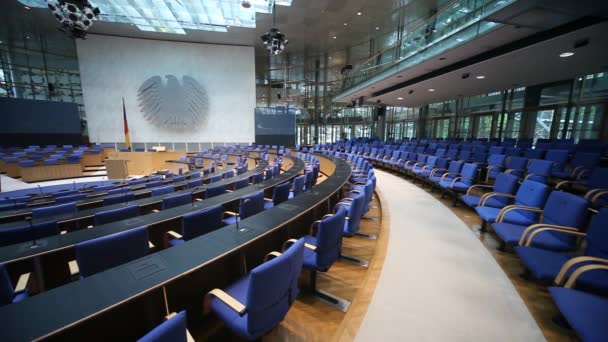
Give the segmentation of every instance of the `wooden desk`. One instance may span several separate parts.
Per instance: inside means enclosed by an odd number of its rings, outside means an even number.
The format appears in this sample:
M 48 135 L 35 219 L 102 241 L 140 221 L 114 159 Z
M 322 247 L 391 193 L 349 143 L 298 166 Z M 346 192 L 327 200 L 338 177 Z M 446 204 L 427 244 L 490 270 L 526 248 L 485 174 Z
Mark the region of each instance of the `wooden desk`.
M 39 165 L 31 167 L 20 167 L 20 171 L 23 182 L 34 182 L 38 181 L 60 179 L 82 177 L 81 163 L 66 163 L 66 164 L 50 165 Z
M 127 166 L 129 175 L 145 175 L 165 169 L 165 161 L 170 160 L 179 160 L 179 157 L 185 156 L 186 152 L 110 152 L 108 155 L 108 159 L 115 159 L 126 160 L 128 161 Z

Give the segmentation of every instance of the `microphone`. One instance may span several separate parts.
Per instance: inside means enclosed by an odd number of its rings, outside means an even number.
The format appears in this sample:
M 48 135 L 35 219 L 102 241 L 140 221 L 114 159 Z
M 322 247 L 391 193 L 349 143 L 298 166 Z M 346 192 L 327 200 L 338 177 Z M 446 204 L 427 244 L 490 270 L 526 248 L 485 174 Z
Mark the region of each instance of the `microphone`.
M 191 201 L 192 207 L 194 207 L 194 203 L 195 201 L 194 196 L 194 192 L 198 190 L 201 186 L 196 186 L 191 192 Z
M 40 185 L 38 184 L 37 186 L 39 190 L 41 196 L 42 195 L 44 194 Z
M 24 219 L 29 223 L 30 230 L 32 235 L 32 240 L 33 238 L 32 245 L 31 244 L 30 248 L 36 248 L 38 247 L 37 240 L 35 234 L 35 230 L 33 226 L 32 219 L 33 218 L 29 216 Z
M 238 210 L 236 213 L 236 230 L 239 231 L 240 231 L 239 226 L 240 217 L 240 213 L 242 206 L 250 202 L 252 200 L 248 198 L 248 199 L 243 200 L 240 204 L 239 202 Z

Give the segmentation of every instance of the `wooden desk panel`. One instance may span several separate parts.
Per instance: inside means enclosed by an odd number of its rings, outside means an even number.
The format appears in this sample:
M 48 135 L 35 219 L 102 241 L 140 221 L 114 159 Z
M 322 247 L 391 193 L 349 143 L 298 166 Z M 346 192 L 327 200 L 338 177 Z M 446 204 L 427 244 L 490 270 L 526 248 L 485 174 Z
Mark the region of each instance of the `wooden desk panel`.
M 21 175 L 20 168 L 18 164 L 19 163 L 6 163 L 4 160 L 0 159 L 0 172 L 5 172 L 7 176 L 15 178 L 16 177 L 20 177 Z
M 127 166 L 129 175 L 145 175 L 165 169 L 165 161 L 170 160 L 179 160 L 179 157 L 185 156 L 186 152 L 110 152 L 108 155 L 108 159 L 122 159 L 128 161 Z
M 103 165 L 103 163 L 102 154 L 86 154 L 86 152 L 81 160 L 82 167 L 83 166 Z
M 45 165 L 40 165 L 32 167 L 20 168 L 21 177 L 24 182 L 32 182 L 55 179 L 60 179 L 82 177 L 82 172 L 80 163 L 75 163 L 73 164 Z

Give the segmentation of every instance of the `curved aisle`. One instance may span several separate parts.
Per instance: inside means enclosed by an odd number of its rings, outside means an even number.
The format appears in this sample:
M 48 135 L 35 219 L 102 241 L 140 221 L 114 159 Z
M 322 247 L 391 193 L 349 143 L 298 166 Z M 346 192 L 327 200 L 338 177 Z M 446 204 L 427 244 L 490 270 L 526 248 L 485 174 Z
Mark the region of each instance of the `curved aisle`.
M 542 333 L 511 282 L 491 254 L 465 224 L 447 207 L 431 195 L 409 182 L 376 168 L 377 190 L 383 209 L 383 218 L 390 220 L 390 237 L 384 266 L 371 302 L 356 339 L 360 341 L 380 340 L 435 341 L 545 341 Z

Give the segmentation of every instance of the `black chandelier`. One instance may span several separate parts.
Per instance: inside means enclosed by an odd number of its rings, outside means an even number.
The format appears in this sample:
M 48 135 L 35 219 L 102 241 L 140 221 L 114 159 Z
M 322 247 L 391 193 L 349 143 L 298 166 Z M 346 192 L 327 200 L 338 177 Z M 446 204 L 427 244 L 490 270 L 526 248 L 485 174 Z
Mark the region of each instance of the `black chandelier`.
M 277 55 L 281 53 L 285 48 L 288 43 L 288 39 L 285 39 L 285 35 L 280 32 L 277 28 L 273 27 L 270 31 L 261 36 L 261 38 L 267 50 L 272 54 Z M 276 26 L 276 5 L 273 1 L 273 26 Z
M 47 6 L 54 15 L 60 24 L 58 28 L 73 38 L 77 38 L 86 39 L 86 32 L 97 18 L 100 13 L 99 8 L 93 6 L 86 0 L 47 0 Z

